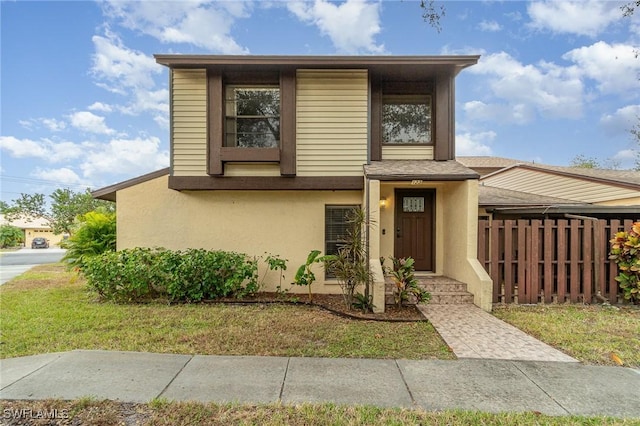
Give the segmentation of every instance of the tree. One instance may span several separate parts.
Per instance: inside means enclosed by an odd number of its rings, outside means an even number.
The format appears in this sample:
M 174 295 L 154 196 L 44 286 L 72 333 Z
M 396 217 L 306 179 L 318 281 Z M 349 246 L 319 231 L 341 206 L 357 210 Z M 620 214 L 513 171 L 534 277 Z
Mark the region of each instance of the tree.
M 21 245 L 24 241 L 24 232 L 20 228 L 10 225 L 6 224 L 0 226 L 0 248 L 15 247 Z
M 640 0 L 637 0 L 630 2 L 622 6 L 621 9 L 623 12 L 623 16 L 628 17 L 632 16 L 634 13 L 636 8 L 640 8 Z
M 434 0 L 420 0 L 420 6 L 423 10 L 422 17 L 425 22 L 427 22 L 435 29 L 439 32 L 441 31 L 440 19 L 445 16 L 445 9 L 443 5 L 437 7 Z
M 38 218 L 46 220 L 56 234 L 66 233 L 72 235 L 75 221 L 78 216 L 97 209 L 107 212 L 111 212 L 115 210 L 113 203 L 94 199 L 88 189 L 83 192 L 75 192 L 67 188 L 55 190 L 49 197 L 51 201 L 51 208 L 47 206 L 44 194 L 23 194 L 4 209 L 4 213 L 7 220 L 14 220 L 20 218 L 31 220 Z
M 578 154 L 571 160 L 570 165 L 571 167 L 580 168 L 594 169 L 601 168 L 601 166 L 599 162 L 596 158 L 592 157 L 588 157 L 582 154 Z
M 64 242 L 64 248 L 68 249 L 63 259 L 69 266 L 82 268 L 87 260 L 92 257 L 107 252 L 116 250 L 116 217 L 115 213 L 106 213 L 98 211 L 91 211 L 78 217 L 78 221 L 79 225 L 76 233 Z

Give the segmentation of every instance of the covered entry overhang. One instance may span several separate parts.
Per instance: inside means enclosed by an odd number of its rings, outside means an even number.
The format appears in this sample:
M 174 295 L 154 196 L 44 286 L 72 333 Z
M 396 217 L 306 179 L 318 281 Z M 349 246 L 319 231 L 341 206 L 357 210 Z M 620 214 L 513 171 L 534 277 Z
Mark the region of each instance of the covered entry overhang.
M 426 160 L 388 160 L 372 162 L 364 167 L 367 211 L 372 225 L 369 241 L 370 257 L 373 264 L 379 258 L 398 257 L 413 257 L 416 261 L 416 269 L 434 274 L 447 276 L 467 283 L 469 291 L 474 293 L 474 303 L 489 311 L 491 306 L 491 280 L 477 260 L 478 173 L 453 160 L 440 161 Z

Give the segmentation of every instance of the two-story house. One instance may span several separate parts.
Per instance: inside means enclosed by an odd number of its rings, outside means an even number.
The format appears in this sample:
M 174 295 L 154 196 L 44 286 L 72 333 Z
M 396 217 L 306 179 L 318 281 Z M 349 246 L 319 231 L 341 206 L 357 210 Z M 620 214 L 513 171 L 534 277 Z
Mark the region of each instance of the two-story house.
M 479 56 L 244 56 L 156 55 L 156 62 L 170 68 L 171 161 L 170 168 L 96 191 L 95 197 L 117 201 L 118 248 L 161 246 L 174 249 L 193 247 L 239 251 L 250 255 L 277 254 L 289 260 L 288 283 L 311 249 L 334 252 L 345 223 L 345 214 L 353 206 L 363 206 L 372 224 L 367 234 L 371 263 L 377 275 L 374 303 L 379 307 L 385 291 L 379 257 L 414 257 L 417 270 L 451 277 L 467 284 L 476 304 L 489 311 L 491 304 L 491 281 L 476 259 L 477 232 L 478 174 L 455 161 L 455 76 L 463 69 L 476 63 Z M 340 293 L 336 281 L 317 272 L 316 292 Z

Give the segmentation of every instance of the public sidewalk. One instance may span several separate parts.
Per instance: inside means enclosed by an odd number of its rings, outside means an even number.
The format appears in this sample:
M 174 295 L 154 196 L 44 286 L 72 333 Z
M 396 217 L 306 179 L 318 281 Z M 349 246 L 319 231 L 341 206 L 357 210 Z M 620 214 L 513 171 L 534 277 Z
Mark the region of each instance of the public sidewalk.
M 585 366 L 578 363 L 473 359 L 445 360 L 394 360 L 183 355 L 81 350 L 0 360 L 0 399 L 74 399 L 88 396 L 132 402 L 147 402 L 156 397 L 178 400 L 251 403 L 273 403 L 332 402 L 338 404 L 367 404 L 385 407 L 422 408 L 428 410 L 463 409 L 491 412 L 510 411 L 535 411 L 552 415 L 605 415 L 621 417 L 640 417 L 640 405 L 637 398 L 640 387 L 640 372 L 620 367 Z

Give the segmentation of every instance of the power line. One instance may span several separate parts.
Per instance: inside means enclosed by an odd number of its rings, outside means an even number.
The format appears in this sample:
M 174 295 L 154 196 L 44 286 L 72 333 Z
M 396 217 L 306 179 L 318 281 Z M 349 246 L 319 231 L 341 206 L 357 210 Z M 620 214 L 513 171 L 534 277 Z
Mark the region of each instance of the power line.
M 82 189 L 91 188 L 93 185 L 85 184 L 79 184 L 65 183 L 57 181 L 30 178 L 15 176 L 4 175 L 0 175 L 0 180 L 10 182 L 29 184 L 34 184 L 47 186 L 64 187 L 73 187 Z

